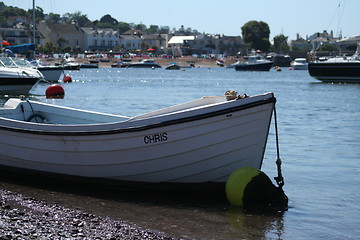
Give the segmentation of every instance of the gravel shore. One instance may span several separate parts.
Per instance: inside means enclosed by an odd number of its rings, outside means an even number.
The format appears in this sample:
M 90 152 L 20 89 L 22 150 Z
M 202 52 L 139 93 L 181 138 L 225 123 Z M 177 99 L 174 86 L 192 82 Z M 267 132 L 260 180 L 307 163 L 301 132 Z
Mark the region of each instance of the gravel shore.
M 50 205 L 42 201 L 26 197 L 16 193 L 5 190 L 0 190 L 0 239 L 55 239 L 105 239 L 109 240 L 122 239 L 174 239 L 148 229 L 143 229 L 125 222 L 119 221 L 115 221 L 106 217 L 99 217 L 79 210 L 69 209 L 56 205 Z

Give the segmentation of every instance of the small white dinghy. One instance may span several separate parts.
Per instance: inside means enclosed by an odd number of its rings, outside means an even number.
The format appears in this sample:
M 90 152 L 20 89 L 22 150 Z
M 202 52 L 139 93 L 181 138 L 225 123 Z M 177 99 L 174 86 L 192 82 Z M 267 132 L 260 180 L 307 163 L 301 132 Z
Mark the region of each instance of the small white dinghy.
M 100 179 L 105 179 L 137 183 L 225 183 L 229 175 L 238 168 L 246 166 L 261 168 L 269 131 L 272 114 L 276 100 L 272 92 L 260 95 L 238 97 L 236 93 L 230 97 L 206 97 L 190 102 L 155 111 L 135 117 L 128 117 L 81 110 L 33 101 L 10 98 L 0 110 L 0 167 L 15 170 L 24 170 L 33 172 Z

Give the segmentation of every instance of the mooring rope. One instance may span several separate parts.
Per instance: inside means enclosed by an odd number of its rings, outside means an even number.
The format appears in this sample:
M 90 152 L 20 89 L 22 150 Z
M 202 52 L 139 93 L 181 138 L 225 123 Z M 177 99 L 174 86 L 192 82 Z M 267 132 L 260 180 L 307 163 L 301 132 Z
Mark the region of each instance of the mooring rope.
M 276 140 L 277 158 L 276 162 L 278 174 L 278 176 L 274 178 L 281 189 L 284 184 L 284 180 L 282 175 L 281 166 L 282 162 L 280 158 L 279 141 L 278 130 L 277 121 L 276 108 L 274 105 L 274 116 L 275 126 Z

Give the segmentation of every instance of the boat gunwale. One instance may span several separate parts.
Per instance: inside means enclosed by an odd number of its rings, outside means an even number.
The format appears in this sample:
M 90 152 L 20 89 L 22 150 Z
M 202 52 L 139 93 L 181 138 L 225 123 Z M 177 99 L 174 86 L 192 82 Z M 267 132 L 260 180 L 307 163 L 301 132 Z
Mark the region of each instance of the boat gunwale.
M 263 105 L 270 103 L 276 103 L 276 98 L 272 95 L 271 97 L 264 99 L 259 100 L 242 105 L 240 105 L 215 111 L 181 118 L 177 119 L 168 120 L 160 122 L 147 125 L 132 127 L 121 128 L 117 128 L 106 130 L 78 131 L 57 131 L 33 129 L 24 129 L 16 127 L 0 125 L 0 130 L 19 132 L 32 134 L 43 135 L 75 136 L 100 135 L 115 134 L 122 133 L 137 132 L 172 125 L 185 123 L 204 119 L 243 110 Z M 3 117 L 2 117 L 2 119 L 8 119 Z

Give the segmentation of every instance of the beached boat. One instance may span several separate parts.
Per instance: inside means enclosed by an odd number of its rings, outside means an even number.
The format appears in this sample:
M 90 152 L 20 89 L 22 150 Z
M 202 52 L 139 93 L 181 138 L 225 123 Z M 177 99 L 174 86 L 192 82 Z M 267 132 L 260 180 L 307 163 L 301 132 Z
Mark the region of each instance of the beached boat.
M 112 68 L 124 68 L 129 67 L 130 63 L 130 62 L 120 60 L 120 61 L 117 62 L 112 64 L 111 65 Z
M 253 55 L 248 57 L 248 62 L 239 62 L 236 64 L 235 65 L 235 70 L 238 71 L 269 71 L 272 66 L 273 66 L 273 62 L 263 58 L 262 56 L 258 55 Z
M 161 68 L 161 65 L 155 62 L 154 59 L 144 59 L 138 62 L 134 62 L 129 64 L 128 67 L 139 68 Z
M 296 58 L 292 64 L 293 69 L 296 70 L 308 70 L 308 63 L 306 59 L 307 58 Z
M 80 64 L 80 68 L 99 68 L 99 64 L 95 63 L 85 62 Z
M 164 68 L 167 70 L 180 70 L 180 66 L 176 63 L 175 62 L 171 62 L 172 63 L 168 63 L 170 64 Z
M 220 59 L 218 59 L 217 61 L 216 59 L 216 64 L 221 67 L 224 67 L 225 65 L 224 61 Z
M 219 183 L 224 184 L 231 173 L 240 167 L 249 166 L 261 169 L 272 115 L 276 100 L 272 92 L 254 96 L 238 96 L 234 94 L 229 97 L 222 96 L 208 97 L 158 110 L 134 117 L 128 117 L 81 110 L 34 101 L 10 98 L 0 110 L 0 168 L 9 170 L 51 174 L 59 176 L 74 176 L 83 179 L 105 179 L 128 183 L 147 183 L 190 184 Z
M 30 67 L 19 67 L 11 58 L 5 57 L 0 57 L 0 95 L 19 95 L 23 94 L 25 95 L 29 94 L 30 90 L 40 81 L 44 79 L 44 76 L 37 70 Z

